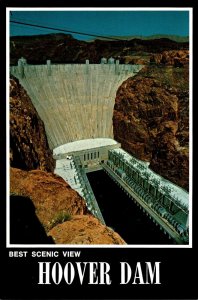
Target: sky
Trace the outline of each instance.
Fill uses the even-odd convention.
[[[77,31],[90,34],[94,34],[106,36],[132,36],[136,35],[141,36],[147,36],[159,34],[163,34],[185,36],[189,35],[189,11],[169,11],[165,10],[161,11],[113,11],[55,11],[43,11],[11,11],[10,20],[14,21],[27,22],[39,25],[54,27],[73,31]],[[23,35],[29,35],[51,33],[55,33],[56,31],[38,28],[33,28],[28,26],[10,23],[10,36]],[[72,34],[75,38],[83,40],[94,39],[91,37],[80,35]]]

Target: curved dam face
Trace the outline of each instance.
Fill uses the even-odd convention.
[[[26,90],[32,101],[37,111],[44,123],[50,148],[53,149],[61,145],[71,142],[84,139],[101,138],[113,138],[113,128],[112,124],[113,110],[115,102],[116,92],[121,83],[128,78],[135,75],[143,66],[139,65],[120,65],[117,60],[115,64],[68,64],[54,65],[49,63],[46,65],[35,65],[21,64],[19,59],[19,65],[11,67],[11,74],[18,78],[21,84]]]

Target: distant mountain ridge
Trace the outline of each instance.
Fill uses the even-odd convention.
[[[135,39],[145,40],[162,39],[168,39],[177,42],[189,42],[189,36],[170,35],[164,34],[159,34],[155,35],[145,36],[140,35],[124,36],[105,36],[112,39],[117,39],[129,41]],[[103,40],[108,41],[108,39],[100,37],[87,39],[88,40],[79,40],[78,38],[74,38],[71,34],[59,33],[53,33],[49,34],[44,34],[21,36],[11,36],[11,40],[13,40],[18,39],[16,40],[25,39],[29,39],[29,41],[32,37],[37,38],[43,37],[44,38],[49,38],[50,35],[52,39],[56,39],[67,38],[75,39],[82,42],[93,42],[96,40]]]
[[[189,36],[170,35],[164,34],[156,34],[158,35],[143,36],[139,35],[131,36],[109,36],[109,38],[112,38],[124,40],[128,40],[139,39],[144,40],[161,39],[165,38],[167,39],[178,42],[189,42]],[[89,40],[86,41],[89,42],[96,40],[94,39],[91,39]],[[102,38],[96,38],[102,40],[103,40]],[[104,39],[105,40],[106,40],[105,38]]]
[[[164,37],[163,38],[141,39],[136,38],[128,40],[122,39],[124,40],[103,40],[99,38],[89,42],[77,40],[70,34],[57,33],[55,34],[50,34],[30,36],[14,36],[10,38],[10,65],[17,65],[18,59],[22,57],[26,58],[29,64],[41,64],[46,63],[46,60],[50,60],[54,63],[84,63],[87,58],[92,63],[99,63],[102,57],[119,59],[121,63],[125,63],[125,57],[135,58],[137,64],[137,58],[145,57],[149,62],[149,57],[156,53],[162,53],[163,51],[178,50],[189,50],[189,42],[177,42],[168,38]]]

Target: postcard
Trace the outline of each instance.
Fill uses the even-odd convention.
[[[144,6],[103,7],[102,4],[97,6],[70,6],[38,4],[10,3],[3,4],[6,29],[2,32],[6,32],[5,93],[2,98],[5,103],[5,143],[6,161],[2,167],[5,171],[5,206],[2,225],[5,234],[1,249],[2,278],[1,299],[165,299],[197,299],[195,271],[197,263],[195,227],[194,222],[196,215],[193,196],[193,55],[193,27],[194,7],[187,0],[183,6],[176,4],[150,7]]]

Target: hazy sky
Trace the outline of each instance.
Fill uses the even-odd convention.
[[[189,36],[189,11],[107,11],[52,11],[12,11],[11,20],[34,23],[35,24],[48,26],[82,32],[93,34],[116,36],[127,36],[138,35],[147,36],[157,34],[167,34],[183,36]],[[28,35],[41,34],[55,32],[51,30],[39,29],[11,23],[10,30],[10,35]],[[88,39],[93,37],[74,35],[73,36],[79,39]]]

